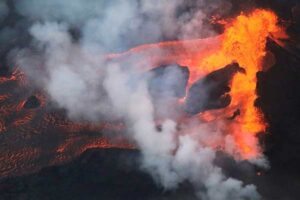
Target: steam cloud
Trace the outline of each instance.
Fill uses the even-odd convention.
[[[124,50],[138,44],[158,41],[166,39],[201,37],[214,34],[204,23],[207,13],[221,5],[221,1],[213,1],[207,9],[205,0],[194,1],[174,0],[157,0],[153,1],[141,0],[125,1],[121,0],[105,1],[92,0],[88,1],[80,0],[15,0],[15,10],[30,26],[28,33],[32,39],[31,43],[22,48],[18,48],[11,52],[11,56],[22,69],[41,87],[46,91],[51,99],[60,107],[66,109],[70,118],[80,120],[87,120],[96,122],[104,118],[123,118],[128,127],[128,135],[136,144],[142,152],[141,168],[150,173],[157,182],[168,189],[174,189],[181,183],[185,181],[192,183],[199,198],[210,200],[224,200],[261,199],[254,185],[245,185],[240,181],[225,176],[221,168],[215,165],[216,151],[207,144],[221,140],[230,141],[230,138],[226,138],[217,130],[212,130],[204,124],[192,121],[178,131],[176,122],[167,111],[173,109],[169,106],[161,115],[166,117],[162,124],[161,130],[157,129],[155,121],[155,105],[149,93],[147,79],[143,75],[141,69],[135,66],[106,61],[102,55],[108,52],[116,52]],[[6,15],[6,6],[0,4],[0,15]],[[170,79],[174,78],[170,72]]]

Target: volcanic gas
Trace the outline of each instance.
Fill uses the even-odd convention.
[[[236,152],[228,152],[235,155],[241,159],[253,159],[261,156],[261,150],[256,137],[264,132],[267,125],[264,119],[263,115],[255,105],[256,93],[256,73],[265,69],[262,62],[266,54],[266,42],[268,37],[278,38],[282,38],[286,37],[283,27],[279,27],[277,15],[271,11],[261,9],[257,9],[248,13],[243,13],[235,18],[224,21],[225,29],[223,34],[215,37],[186,41],[181,41],[163,42],[156,44],[149,44],[136,47],[124,53],[107,55],[108,60],[126,61],[128,58],[137,57],[143,57],[137,64],[147,69],[163,64],[175,62],[183,66],[188,66],[190,73],[189,85],[191,86],[196,80],[233,62],[237,62],[245,71],[245,73],[237,73],[230,82],[230,88],[231,103],[225,108],[206,111],[199,114],[200,119],[210,122],[224,120],[223,129],[225,135],[231,135],[234,143],[238,147]],[[218,144],[222,149],[226,150],[226,144]],[[230,120],[227,119],[235,113],[239,114]]]
[[[84,67],[101,59],[100,64],[108,68],[88,68],[84,70],[80,67],[68,68],[69,61],[73,67],[72,59],[78,56],[83,59],[89,59],[93,56],[87,54],[70,40],[61,25],[48,24],[46,29],[40,24],[33,27],[30,33],[42,44],[38,47],[48,47],[41,63],[51,68],[45,67],[46,75],[40,83],[46,84],[42,87],[36,86],[38,92],[34,95],[20,94],[1,93],[0,101],[5,103],[1,108],[0,131],[5,137],[5,142],[16,141],[17,146],[3,146],[0,155],[5,161],[0,163],[1,176],[9,176],[34,171],[44,166],[66,162],[89,148],[140,148],[145,156],[146,168],[161,168],[160,163],[166,168],[163,159],[153,163],[152,156],[171,159],[169,174],[175,169],[178,177],[166,175],[160,171],[162,185],[168,188],[174,187],[184,179],[197,182],[184,172],[185,164],[181,158],[185,151],[197,152],[205,158],[208,164],[191,160],[195,169],[202,168],[209,171],[208,175],[204,174],[198,177],[208,190],[219,186],[205,185],[215,176],[219,177],[219,184],[231,184],[213,163],[216,151],[223,151],[238,160],[258,161],[263,158],[263,150],[260,146],[258,136],[264,133],[267,126],[262,112],[255,106],[257,81],[256,76],[257,72],[267,70],[263,62],[266,55],[266,43],[268,38],[278,39],[286,36],[283,28],[279,26],[276,14],[268,10],[256,9],[250,12],[242,13],[236,17],[222,21],[224,32],[219,35],[201,39],[169,41],[138,46],[121,53],[103,54],[82,64]],[[111,105],[117,116],[110,121],[106,118],[99,117],[99,113],[90,112],[93,120],[71,121],[65,113],[78,107],[74,115],[84,116],[89,112],[85,110],[86,102],[76,102],[76,98],[86,94],[92,102],[99,103],[98,90],[103,81],[104,96],[112,101],[106,104],[96,105],[99,110]],[[30,81],[23,77],[29,72],[22,73],[22,66],[9,78],[0,79],[1,86],[26,88]],[[40,30],[48,30],[49,26],[58,32],[58,37],[50,38],[56,34],[42,35]],[[122,69],[129,66],[143,75],[127,77],[132,71],[128,70],[124,75]],[[251,190],[256,195],[255,188],[250,185],[243,188],[237,180],[237,187],[242,191],[240,195],[244,195],[244,190]],[[66,98],[71,98],[67,105],[64,101],[58,109],[51,103],[53,99],[58,104]],[[85,88],[85,84],[96,92],[80,93],[78,89]],[[69,47],[73,54],[64,56],[60,55],[67,52]],[[67,86],[70,97],[60,88]],[[134,132],[130,138],[121,132]],[[8,134],[16,129],[23,134]],[[50,141],[46,149],[41,141]],[[100,84],[95,81],[100,77],[105,77]],[[153,146],[162,141],[167,141],[164,145]],[[76,88],[72,82],[73,77],[76,81]],[[202,130],[206,133],[194,134]],[[44,70],[40,65],[37,70]],[[167,180],[171,177],[177,180]],[[46,156],[49,160],[41,159]],[[59,42],[52,42],[58,38]],[[88,74],[91,69],[92,75]],[[106,75],[100,74],[105,71]]]
[[[12,1],[6,0],[0,3],[0,199],[56,197],[75,199],[169,199],[183,199],[228,200],[293,199],[298,196],[299,140],[299,81],[300,75],[299,60],[299,6],[295,0],[286,1],[274,0],[129,0],[89,0],[54,0],[40,1],[32,0]]]

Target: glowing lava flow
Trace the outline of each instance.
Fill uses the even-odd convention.
[[[171,41],[163,42],[152,44],[147,44],[136,47],[129,50],[123,53],[115,54],[109,54],[105,56],[106,61],[111,61],[119,63],[125,63],[128,65],[135,66],[141,69],[146,71],[163,64],[177,63],[183,66],[189,66],[190,74],[190,78],[189,82],[191,83],[197,79],[201,76],[204,76],[207,72],[199,70],[196,66],[198,65],[200,60],[212,54],[221,48],[222,40],[222,35],[201,39],[178,41]],[[219,68],[216,67],[215,70]]]
[[[249,15],[242,14],[233,21],[227,25],[226,31],[225,31],[221,49],[209,56],[201,60],[199,65],[201,69],[208,69],[223,66],[233,61],[237,61],[246,71],[246,74],[237,74],[233,79],[230,93],[232,97],[232,101],[229,107],[225,109],[225,113],[232,113],[238,109],[240,112],[240,116],[236,117],[232,122],[227,124],[227,131],[234,136],[234,140],[239,147],[242,158],[250,159],[255,157],[259,154],[259,150],[256,140],[253,136],[264,131],[266,124],[263,122],[262,115],[254,105],[254,102],[257,97],[256,94],[256,73],[263,70],[262,60],[266,54],[265,46],[267,37],[271,34],[276,35],[282,35],[283,30],[277,26],[277,18],[275,14],[269,11],[263,10],[255,10]]]
[[[107,56],[108,60],[112,60],[126,62],[127,60],[132,64],[141,66],[147,69],[163,64],[175,62],[184,66],[188,66],[191,74],[189,84],[202,76],[221,68],[234,61],[238,62],[246,71],[246,74],[237,74],[232,81],[230,94],[232,98],[231,104],[226,108],[220,111],[207,111],[199,116],[206,121],[208,115],[211,121],[222,119],[224,122],[221,128],[225,135],[230,135],[230,145],[236,146],[232,152],[227,146],[226,141],[219,146],[229,153],[233,154],[242,159],[251,159],[259,157],[261,152],[256,136],[265,130],[266,125],[259,110],[253,105],[256,98],[256,73],[263,70],[262,60],[266,54],[265,48],[267,37],[271,36],[275,37],[284,35],[284,30],[277,25],[277,17],[273,12],[261,9],[257,9],[249,14],[242,14],[225,24],[225,32],[219,36],[203,39],[184,41],[180,41],[164,42],[156,44],[151,44],[139,46],[121,54],[112,54]],[[232,119],[227,119],[235,112],[240,114]],[[135,58],[133,63],[131,58]]]
[[[263,70],[262,61],[266,53],[265,48],[267,37],[271,34],[275,37],[282,33],[282,29],[277,26],[277,16],[272,12],[258,9],[247,15],[243,13],[235,19],[226,23],[225,32],[221,35],[204,39],[162,42],[157,44],[149,44],[136,47],[124,53],[106,55],[107,61],[121,63],[125,65],[134,65],[146,71],[162,64],[177,63],[183,66],[188,66],[191,74],[189,82],[190,84],[209,73],[221,68],[233,61],[237,61],[245,70],[247,74],[236,74],[232,81],[230,94],[232,98],[231,104],[225,109],[207,111],[196,116],[201,119],[204,123],[220,129],[224,135],[223,140],[206,144],[217,148],[221,148],[231,154],[243,159],[259,158],[261,152],[256,138],[257,134],[262,133],[266,126],[262,118],[262,114],[255,108],[254,103],[256,96],[256,72]],[[88,148],[108,148],[112,147],[127,148],[134,147],[121,139],[116,144],[106,139],[101,133],[107,132],[116,134],[124,129],[123,125],[117,125],[113,123],[105,123],[94,126],[89,124],[72,122],[64,118],[60,113],[47,111],[44,97],[36,95],[41,101],[40,108],[33,110],[23,109],[24,101],[28,96],[29,92],[24,91],[26,80],[22,72],[16,69],[10,78],[0,76],[0,133],[3,137],[0,143],[0,177],[20,174],[36,170],[46,165],[62,163],[80,154]],[[22,86],[22,95],[11,93],[13,88]],[[235,112],[241,114],[232,117]],[[48,159],[40,159],[46,155]],[[48,149],[44,147],[51,144]],[[87,129],[90,134],[86,134]]]

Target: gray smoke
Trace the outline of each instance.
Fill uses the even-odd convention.
[[[39,87],[45,90],[53,102],[62,108],[66,109],[70,118],[77,120],[88,120],[96,122],[104,118],[123,118],[128,128],[128,137],[134,141],[142,153],[141,169],[150,173],[156,181],[167,189],[176,189],[180,183],[187,181],[193,184],[199,198],[210,200],[226,200],[261,199],[254,185],[245,185],[240,181],[225,176],[221,168],[215,165],[216,151],[209,144],[215,141],[226,140],[219,129],[212,130],[209,126],[193,121],[178,130],[176,121],[171,118],[167,118],[168,113],[161,113],[165,117],[159,131],[155,122],[155,106],[149,94],[147,80],[138,66],[129,66],[125,64],[106,61],[103,56],[106,52],[121,51],[138,44],[163,40],[167,38],[185,38],[200,37],[215,34],[212,30],[205,26],[204,21],[209,10],[219,5],[219,1],[214,1],[208,9],[204,9],[206,1],[162,0],[149,1],[145,0],[133,0],[125,1],[121,0],[105,1],[92,0],[88,1],[82,0],[15,0],[16,9],[19,14],[33,23],[28,30],[33,41],[25,48],[16,49],[10,53],[17,63]],[[77,30],[79,37],[75,37],[71,30]],[[166,107],[163,112],[168,112],[173,107]]]

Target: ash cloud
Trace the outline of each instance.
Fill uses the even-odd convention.
[[[210,28],[205,25],[206,15],[220,5],[221,1],[211,1],[206,9],[208,2],[203,0],[197,1],[176,0],[171,2],[166,0],[158,0],[154,1],[140,0],[125,1],[121,0],[106,1],[62,0],[27,0],[19,1],[15,0],[15,11],[31,24],[28,29],[28,33],[32,39],[30,43],[23,48],[17,48],[10,52],[10,56],[27,74],[37,85],[46,91],[52,101],[56,102],[59,107],[66,109],[70,118],[76,120],[88,120],[94,122],[107,118],[111,119],[120,118],[126,122],[128,129],[127,136],[134,141],[142,153],[141,164],[141,169],[150,173],[157,182],[167,189],[175,189],[184,181],[191,182],[200,199],[215,200],[226,200],[261,199],[254,185],[245,185],[240,181],[225,176],[221,168],[215,165],[216,150],[208,145],[215,141],[226,140],[219,130],[212,130],[207,126],[194,121],[178,130],[176,122],[168,112],[172,107],[166,107],[163,112],[164,119],[159,130],[156,125],[155,118],[155,104],[151,96],[148,85],[149,78],[145,78],[144,73],[138,66],[109,62],[102,56],[109,52],[119,52],[138,44],[153,42],[169,39],[201,37],[215,34]]]

